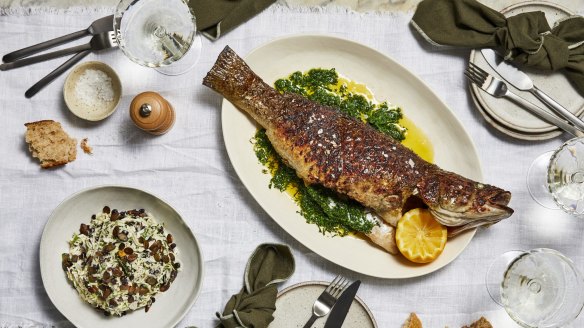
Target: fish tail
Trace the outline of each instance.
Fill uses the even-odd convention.
[[[222,94],[228,98],[232,95],[243,94],[260,79],[243,60],[227,45],[220,54],[212,68],[207,74],[203,80],[204,85]]]
[[[209,87],[222,95],[235,106],[251,115],[254,120],[267,129],[273,122],[283,108],[279,104],[280,93],[268,85],[257,75],[250,68],[229,46],[226,46],[219,56],[215,64],[207,74],[203,80],[203,85]]]

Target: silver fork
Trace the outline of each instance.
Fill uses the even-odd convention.
[[[92,38],[90,43],[83,48],[80,47],[81,51],[51,72],[39,81],[25,92],[25,97],[30,98],[32,97],[46,86],[52,82],[59,76],[73,66],[87,55],[93,51],[97,51],[112,48],[118,47],[118,42],[114,31],[110,31],[96,35]]]
[[[315,302],[313,306],[313,313],[311,317],[304,326],[303,328],[310,328],[315,321],[319,318],[324,316],[328,314],[334,305],[344,289],[346,288],[349,282],[347,279],[339,275],[326,287],[326,288],[320,295]]]
[[[478,66],[471,62],[470,61],[469,66],[465,71],[464,74],[470,81],[489,94],[497,98],[503,97],[508,98],[522,106],[530,112],[541,119],[560,128],[569,133],[575,136],[584,136],[584,133],[574,126],[552,114],[522,98],[516,94],[508,90],[506,83],[491,75]]]
[[[73,54],[86,52],[87,51],[97,51],[114,47],[118,45],[117,39],[114,31],[108,31],[93,36],[88,43],[43,54],[13,61],[11,62],[0,64],[0,71],[5,71],[42,62],[61,57]]]

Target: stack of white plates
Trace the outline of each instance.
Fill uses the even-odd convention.
[[[553,138],[560,135],[564,132],[556,127],[539,119],[520,106],[505,98],[495,98],[481,90],[475,85],[471,83],[470,88],[472,98],[478,109],[485,119],[489,123],[496,129],[512,137],[525,140],[543,140]],[[579,116],[584,112],[584,98],[578,93],[562,72],[538,72],[521,69],[531,77],[535,85],[569,110]],[[523,12],[536,11],[543,11],[551,27],[557,21],[573,14],[570,10],[549,2],[530,1],[513,5],[501,11],[506,16],[513,16]],[[472,50],[469,60],[495,76],[500,77],[488,64],[479,51]],[[530,93],[525,91],[521,91],[508,84],[510,90],[545,110],[551,111]]]

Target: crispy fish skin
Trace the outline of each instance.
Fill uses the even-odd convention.
[[[298,95],[289,93],[281,94],[260,79],[234,51],[227,46],[219,56],[215,64],[203,80],[203,84],[218,92],[240,109],[246,112],[263,127],[274,148],[287,164],[308,184],[320,184],[347,196],[372,209],[393,227],[401,216],[403,207],[408,197],[417,196],[428,206],[439,222],[450,227],[451,236],[480,225],[490,225],[510,216],[514,211],[507,206],[512,196],[509,192],[496,187],[472,181],[457,174],[443,170],[433,164],[426,162],[409,149],[366,124],[350,117],[335,109],[318,104]],[[393,231],[385,236],[393,235]]]

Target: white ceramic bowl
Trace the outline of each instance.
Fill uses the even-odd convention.
[[[69,110],[75,115],[80,118],[91,121],[100,121],[112,115],[116,110],[122,95],[122,87],[120,79],[114,70],[106,64],[98,61],[89,61],[75,66],[66,79],[64,85],[63,93],[65,102]],[[75,90],[76,86],[81,76],[89,69],[97,70],[104,72],[111,80],[112,87],[114,91],[113,100],[107,102],[96,99],[96,105],[88,105],[77,96]]]
[[[125,328],[130,327],[174,327],[192,307],[201,289],[203,277],[203,262],[200,248],[193,234],[178,212],[160,198],[141,190],[122,186],[99,186],[79,191],[63,201],[53,212],[46,223],[40,243],[40,266],[43,283],[48,296],[60,312],[77,327]],[[68,242],[74,233],[79,231],[80,223],[89,223],[91,215],[101,212],[105,205],[120,210],[138,209],[143,208],[154,216],[158,222],[164,224],[166,230],[173,235],[178,250],[177,261],[181,263],[181,268],[175,280],[167,291],[156,295],[156,301],[147,313],[142,308],[121,317],[108,317],[82,300],[75,289],[68,281],[66,275],[61,266],[61,254],[68,252]]]

